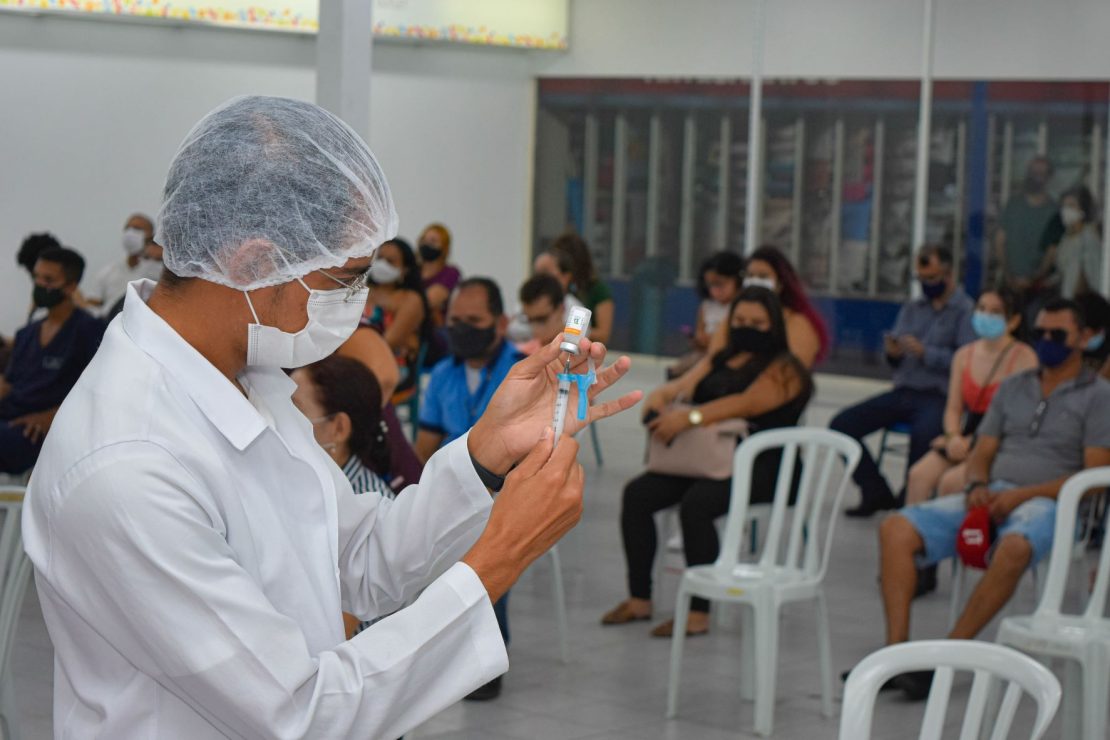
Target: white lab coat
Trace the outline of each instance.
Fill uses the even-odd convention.
[[[251,394],[246,398],[144,303],[154,283],[142,281],[130,285],[123,315],[110,325],[99,352],[60,409],[33,474],[23,519],[25,546],[33,562],[45,620],[55,647],[55,737],[205,740],[209,738],[395,738],[504,671],[508,660],[487,594],[472,569],[458,561],[485,526],[491,502],[470,461],[464,437],[431,458],[419,486],[409,487],[397,500],[353,495],[345,477],[315,443],[310,424],[290,402],[293,384],[280,370],[249,369],[241,379]],[[345,642],[341,609],[368,620],[412,604]]]

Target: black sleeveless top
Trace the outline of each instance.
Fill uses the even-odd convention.
[[[692,401],[696,406],[746,391],[769,366],[762,363],[747,362],[738,368],[730,368],[727,363],[729,358],[719,355],[713,358],[711,371],[695,388]],[[806,383],[806,387],[798,395],[779,406],[755,417],[747,419],[753,433],[770,429],[796,426],[812,394],[812,383]],[[782,454],[780,450],[770,450],[758,456],[754,462],[750,503],[767,503],[773,501],[776,482]],[[800,465],[796,464],[790,502],[794,502],[800,478]]]

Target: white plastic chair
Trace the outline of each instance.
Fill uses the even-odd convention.
[[[919,736],[920,740],[940,740],[944,726],[955,670],[975,672],[959,740],[975,740],[985,728],[984,719],[988,714],[988,694],[997,680],[1006,681],[1007,687],[1002,704],[994,720],[990,740],[1002,740],[1008,736],[1023,692],[1030,694],[1037,704],[1037,714],[1029,740],[1037,740],[1043,736],[1057,711],[1061,694],[1060,684],[1053,674],[1034,660],[1012,649],[979,641],[936,640],[902,643],[884,648],[868,656],[852,670],[845,687],[839,735],[840,740],[868,740],[871,736],[872,722],[876,698],[881,686],[892,677],[903,672],[934,669],[935,673]],[[911,737],[908,731],[899,737]]]
[[[3,514],[3,521],[0,525],[0,604],[0,724],[5,740],[20,740],[18,717],[10,668],[10,661],[15,634],[32,566],[23,549],[20,522],[25,489],[18,486],[0,486],[0,510]]]
[[[738,447],[734,460],[731,501],[720,555],[714,564],[688,568],[683,574],[677,596],[667,703],[667,718],[676,716],[682,653],[691,596],[744,605],[750,616],[742,626],[741,697],[755,699],[755,731],[764,736],[772,733],[777,663],[779,609],[787,602],[816,601],[823,714],[833,716],[833,670],[827,611],[822,582],[825,577],[836,519],[847,485],[862,453],[859,444],[848,436],[830,430],[791,428],[770,430],[752,435]],[[782,454],[771,515],[759,560],[755,563],[739,562],[744,526],[749,518],[749,501],[753,463],[762,452],[781,448]],[[789,529],[786,520],[795,464],[801,462],[802,471]]]
[[[1066,482],[1058,497],[1053,548],[1050,558],[1043,595],[1033,615],[1006,618],[1001,623],[996,641],[1035,655],[1067,659],[1064,723],[1064,737],[1105,740],[1107,729],[1107,704],[1110,693],[1110,620],[1105,617],[1110,576],[1110,547],[1103,546],[1093,590],[1082,614],[1065,614],[1062,610],[1070,566],[1074,559],[1073,546],[1080,501],[1089,491],[1110,487],[1110,466],[1079,472]]]

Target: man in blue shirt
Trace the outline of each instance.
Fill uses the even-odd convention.
[[[512,367],[522,356],[505,338],[508,322],[500,289],[495,282],[487,278],[471,278],[460,283],[450,303],[446,318],[448,345],[451,356],[439,362],[433,370],[420,409],[419,430],[415,445],[416,454],[425,463],[439,447],[465,434],[480,418],[493,395]],[[501,680],[500,676],[471,694],[467,699],[486,700],[495,698],[500,694]],[[509,642],[506,594],[493,605],[505,643]]]
[[[84,260],[76,251],[59,247],[45,250],[38,256],[33,269],[34,286],[33,299],[35,307],[48,310],[46,316],[27,325],[16,334],[9,363],[0,381],[0,473],[19,474],[31,469],[37,459],[44,438],[58,408],[97,350],[105,328],[102,322],[76,306],[73,299],[84,270]]]
[[[975,305],[954,279],[952,251],[942,246],[928,245],[919,252],[916,269],[923,296],[903,304],[891,333],[884,336],[884,347],[887,359],[894,369],[892,390],[843,410],[830,423],[831,428],[860,440],[873,432],[899,424],[910,425],[910,447],[907,469],[928,451],[929,443],[941,433],[952,358],[957,349],[975,339],[970,320]],[[849,516],[868,517],[877,511],[895,508],[896,500],[889,485],[864,445],[863,455],[853,477],[861,492],[861,505],[847,512]]]

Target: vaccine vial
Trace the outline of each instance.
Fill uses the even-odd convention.
[[[578,341],[587,335],[592,312],[584,307],[576,306],[571,309],[564,328],[564,338],[560,345],[561,350],[574,355],[579,355]]]

